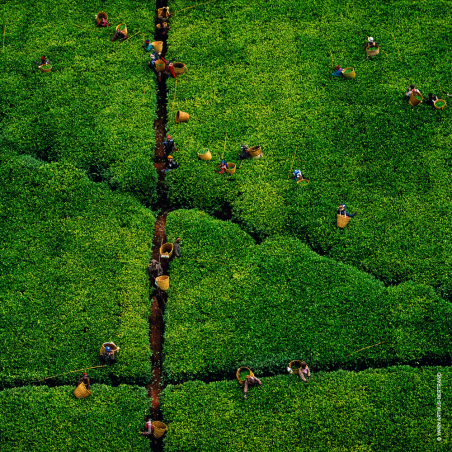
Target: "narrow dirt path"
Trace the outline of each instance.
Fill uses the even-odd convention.
[[[166,156],[164,152],[163,143],[166,133],[167,112],[166,97],[166,79],[162,76],[162,81],[157,83],[158,87],[157,100],[157,118],[154,123],[156,141],[155,150],[155,167],[158,172],[158,202],[157,209],[159,213],[156,220],[152,245],[152,259],[160,261],[165,275],[169,275],[169,264],[167,259],[160,259],[159,248],[167,239],[165,233],[166,220],[169,209],[166,193],[164,189],[164,183],[165,173],[161,171],[165,168]],[[155,286],[153,278],[150,278],[150,301],[151,311],[149,319],[149,341],[152,354],[151,358],[152,372],[151,379],[146,388],[152,401],[150,416],[153,421],[162,420],[162,413],[160,407],[160,393],[162,389],[162,360],[164,329],[163,318],[167,295]],[[163,451],[162,441],[151,440],[151,447],[153,451]],[[161,56],[166,56],[166,36],[155,36],[155,41],[164,41],[163,50]],[[167,0],[163,1],[156,0],[156,10],[167,5]],[[154,23],[158,23],[156,14]]]

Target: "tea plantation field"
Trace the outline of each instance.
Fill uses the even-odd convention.
[[[0,247],[1,253],[0,288],[2,297],[0,323],[0,387],[24,384],[73,370],[99,365],[99,351],[103,342],[114,341],[120,348],[121,360],[113,367],[95,369],[91,372],[96,381],[116,381],[145,384],[150,370],[148,333],[149,285],[146,269],[155,220],[153,215],[129,195],[114,194],[107,187],[91,182],[83,172],[68,163],[43,164],[31,158],[20,157],[8,160],[0,165]],[[75,377],[69,373],[52,380],[53,383],[70,383]]]
[[[362,271],[316,254],[298,240],[287,236],[273,236],[256,246],[250,237],[235,224],[214,219],[199,211],[180,210],[169,213],[167,220],[168,237],[180,235],[183,243],[183,256],[172,263],[168,305],[165,314],[165,372],[172,383],[192,379],[210,379],[233,378],[238,367],[245,365],[267,375],[284,372],[291,359],[304,359],[317,370],[356,369],[385,366],[396,363],[450,362],[452,311],[450,303],[440,298],[430,287],[410,282],[388,288]],[[354,355],[355,351],[381,342],[385,343]]]
[[[127,0],[96,2],[73,2],[68,0],[53,2],[38,0],[26,2],[13,0],[0,5],[0,22],[4,27],[3,69],[0,76],[0,145],[2,152],[10,154],[28,154],[46,161],[65,160],[86,171],[93,180],[107,182],[112,189],[133,193],[143,204],[156,202],[156,173],[152,163],[155,145],[153,123],[155,116],[156,92],[154,78],[147,67],[148,56],[141,47],[144,33],[149,37],[154,27],[154,11],[142,2],[135,0]],[[118,24],[124,22],[128,25],[129,37],[138,32],[138,36],[126,42],[110,41]],[[32,62],[39,61],[41,55],[45,55],[53,63],[52,73],[42,73]],[[94,16],[103,9],[108,12],[111,27],[97,28]]]
[[[444,97],[439,88],[452,93],[449,51],[452,41],[447,33],[450,4],[445,1],[415,2],[392,0],[384,3],[295,1],[279,0],[271,2],[231,0],[227,2],[214,2],[175,14],[171,19],[169,58],[185,62],[189,73],[169,83],[169,127],[181,150],[178,156],[181,169],[167,178],[170,199],[177,205],[218,211],[230,205],[234,217],[246,231],[259,238],[278,233],[289,233],[301,239],[314,250],[373,274],[386,283],[395,284],[410,280],[433,286],[439,294],[449,298],[451,291],[451,242],[452,207],[449,187],[452,135],[449,107],[440,112],[423,103],[415,108],[409,106],[403,93],[414,82],[426,98],[429,92]],[[358,210],[358,215],[343,232],[337,230],[335,214],[339,203],[347,203],[351,212]],[[239,161],[240,143],[262,146],[264,157],[260,160]],[[381,53],[372,61],[366,58],[363,48],[368,36],[373,36],[381,46]],[[331,67],[337,64],[354,67],[357,75],[353,80],[331,76]],[[218,175],[215,171],[223,153],[226,161],[238,163],[234,176]],[[297,185],[287,179],[295,168],[301,169],[311,183],[306,186]],[[177,109],[191,114],[187,124],[174,124]],[[187,8],[197,3],[187,0],[170,1],[173,10]],[[211,150],[214,159],[208,162],[198,160],[197,155],[204,147]]]
[[[450,428],[450,407],[446,401],[450,399],[451,372],[449,368],[437,367],[418,369],[405,367],[355,373],[342,371],[314,374],[309,383],[304,383],[296,376],[282,375],[262,379],[262,386],[251,387],[248,392],[247,399],[243,399],[243,390],[237,381],[221,381],[208,384],[198,381],[167,387],[164,391],[164,414],[171,424],[171,434],[165,438],[165,451],[170,452],[247,451],[251,450],[270,451],[290,451],[304,449],[315,451],[405,451],[422,452],[429,450],[448,451],[451,447]],[[437,440],[437,373],[441,374],[442,401],[441,410],[442,416],[441,441]]]
[[[151,403],[144,389],[136,386],[121,385],[115,388],[95,383],[91,388],[92,395],[84,399],[76,399],[73,394],[75,386],[45,387],[32,387],[28,386],[0,391],[0,406],[3,412],[0,419],[1,451],[8,452],[31,451],[35,452],[54,451],[98,451],[102,452],[113,451],[149,451],[149,440],[138,435],[144,424],[144,418]]]

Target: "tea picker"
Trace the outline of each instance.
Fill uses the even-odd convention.
[[[420,94],[420,91],[417,89],[416,89],[414,84],[411,84],[410,87],[410,89],[404,94],[408,97],[410,97],[412,93],[416,94]]]
[[[344,70],[340,65],[336,65],[334,69],[334,73],[333,71],[332,74],[334,76],[342,76],[343,74],[343,70]]]
[[[310,370],[305,361],[302,361],[299,369],[298,372],[299,377],[305,382],[307,381],[305,375],[310,379],[311,375]]]
[[[426,102],[427,105],[434,106],[435,101],[438,100],[438,96],[435,96],[431,93],[429,93],[428,96],[428,98]]]
[[[50,65],[52,64],[51,61],[44,56],[41,56],[39,61],[35,62],[32,62],[40,68],[45,65]]]
[[[338,206],[337,215],[337,225],[339,228],[343,228],[347,225],[351,218],[353,218],[357,213],[356,211],[352,214],[346,211],[346,204],[342,204]]]
[[[170,155],[168,156],[167,169],[161,171],[166,172],[168,172],[174,169],[176,169],[178,168],[178,164],[177,163],[173,161],[173,159],[172,155]]]
[[[144,428],[144,432],[139,432],[140,435],[145,436],[153,436],[154,430],[154,428],[151,420],[148,420],[145,425]]]
[[[241,154],[239,153],[238,155],[241,160],[246,159],[250,157],[249,150],[249,146],[245,144],[241,143],[240,147],[242,152]]]
[[[366,49],[370,47],[378,47],[378,44],[375,42],[373,37],[369,37],[368,40],[365,45]]]
[[[172,78],[176,78],[176,75],[174,71],[173,64],[173,63],[166,60],[165,58],[161,57],[161,59],[165,64],[165,73],[167,77],[167,78],[172,77]]]
[[[249,375],[248,374],[245,378],[244,389],[244,398],[246,399],[247,394],[249,385],[250,386],[259,385],[262,385],[262,382],[257,377]]]
[[[167,140],[163,142],[163,144],[164,150],[167,155],[172,153],[172,152],[176,150],[175,148],[175,144],[170,135],[167,135]]]
[[[220,169],[220,171],[218,171],[218,174],[223,174],[226,170],[227,168],[228,170],[228,166],[225,160],[222,160],[220,164],[218,166]]]
[[[163,269],[160,263],[156,262],[158,261],[154,259],[152,259],[150,264],[148,266],[148,270],[149,276],[155,279],[156,277],[164,275],[163,274]]]
[[[143,45],[143,46],[145,50],[145,51],[149,52],[154,49],[153,48],[153,47],[149,39],[146,39]]]
[[[304,177],[301,171],[297,169],[296,169],[293,174],[293,175],[292,179],[297,182],[304,180]]]
[[[87,389],[90,389],[91,385],[90,386],[90,381],[87,373],[83,373],[82,375],[79,379],[76,386],[78,386],[83,383],[84,383]]]
[[[181,238],[179,237],[177,237],[175,242],[173,243],[173,247],[175,256],[179,258],[181,254]]]
[[[100,357],[101,361],[105,363],[112,364],[116,363],[117,361],[115,354],[119,349],[118,345],[117,347],[113,342],[106,342],[102,344],[102,347],[100,351]]]
[[[158,8],[158,20],[161,21],[165,21],[170,17],[169,8],[170,7],[161,7],[163,8]]]

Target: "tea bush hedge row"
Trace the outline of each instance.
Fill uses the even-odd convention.
[[[316,451],[356,451],[377,452],[385,450],[423,452],[427,450],[448,451],[451,446],[450,430],[451,426],[449,405],[451,374],[450,368],[440,367],[411,368],[407,367],[372,370],[360,373],[340,371],[329,373],[313,373],[310,383],[303,383],[297,376],[281,375],[262,379],[262,386],[251,387],[248,392],[247,399],[243,400],[243,387],[236,381],[221,381],[208,384],[198,381],[166,387],[162,397],[164,418],[169,427],[165,442],[165,452],[238,451],[258,450],[263,451],[290,451],[302,449]],[[437,441],[437,385],[439,372],[441,383],[441,441]]]
[[[153,122],[156,117],[156,85],[152,74],[147,66],[149,57],[142,48],[143,33],[150,37],[154,30],[154,10],[142,2],[134,0],[107,1],[100,3],[63,1],[57,2],[39,1],[25,2],[13,0],[0,5],[0,21],[5,32],[4,38],[3,69],[0,76],[1,146],[10,153],[27,154],[48,161],[68,161],[85,170],[93,180],[108,182],[112,188],[132,193],[143,203],[155,203],[157,175],[152,163],[155,145]],[[110,41],[117,24],[126,22],[130,36],[140,33],[128,42]],[[38,61],[42,54],[51,60],[53,68],[51,73],[43,73],[31,62]],[[108,13],[110,27],[97,29],[94,17],[101,9]]]
[[[429,287],[411,282],[387,288],[380,282],[355,268],[318,255],[298,240],[289,236],[272,236],[259,245],[253,244],[251,238],[235,224],[214,219],[199,211],[178,210],[168,213],[166,231],[170,240],[180,235],[182,241],[182,256],[172,261],[168,304],[165,311],[164,369],[171,383],[193,379],[218,379],[232,377],[237,368],[243,365],[270,374],[281,372],[292,359],[305,359],[318,369],[331,370],[339,368],[354,369],[385,366],[389,364],[431,362],[449,364],[451,340],[449,333],[452,322],[452,307]],[[353,354],[358,350],[381,342],[385,343]]]
[[[451,202],[449,190],[450,156],[452,133],[449,107],[440,112],[423,104],[415,108],[409,106],[403,93],[414,82],[427,98],[428,91],[444,97],[439,88],[451,93],[449,60],[445,57],[452,42],[446,32],[448,18],[439,12],[449,10],[446,1],[421,2],[389,1],[383,4],[358,1],[352,3],[278,0],[273,2],[232,0],[198,6],[172,15],[168,58],[185,62],[189,72],[169,83],[169,129],[182,151],[176,155],[181,167],[166,178],[170,199],[176,204],[215,211],[231,205],[234,218],[249,232],[261,238],[277,233],[290,233],[308,243],[312,249],[371,273],[391,285],[410,280],[434,286],[441,295],[449,298],[451,293]],[[358,215],[344,231],[337,230],[335,214],[339,203],[346,203],[351,211],[358,210]],[[237,156],[241,142],[262,147],[265,156],[260,160],[246,160],[241,166]],[[354,67],[357,75],[353,80],[330,76],[332,64]],[[364,46],[367,36],[373,36],[381,46],[380,54],[371,61],[365,57]],[[223,153],[226,160],[240,166],[233,175],[218,175],[215,171]],[[287,179],[295,168],[301,169],[310,182],[303,187]],[[177,109],[191,114],[187,124],[174,124]],[[198,161],[197,154],[208,147],[213,155],[211,162]],[[169,2],[173,11],[193,6],[193,1]]]
[[[28,386],[0,391],[0,405],[2,412],[0,423],[0,447],[3,452],[34,451],[105,451],[150,451],[149,440],[137,434],[143,429],[145,415],[150,407],[150,401],[145,390],[136,386],[119,385],[117,388],[95,383],[91,388],[92,395],[83,399],[76,399],[73,393],[79,375],[72,374],[74,385],[49,388],[44,386]]]
[[[119,362],[112,367],[96,369],[92,372],[98,382],[123,382],[141,384],[147,382],[150,370],[148,333],[149,285],[146,269],[155,220],[153,215],[131,196],[113,193],[108,188],[90,181],[82,171],[67,163],[44,164],[30,157],[9,159],[0,165],[0,282],[2,298],[0,317],[0,387],[19,385],[74,370],[99,365],[99,350],[104,341],[113,341],[121,348]],[[69,382],[74,377],[69,374],[51,380],[59,384]]]

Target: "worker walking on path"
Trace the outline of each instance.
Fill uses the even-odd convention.
[[[246,399],[247,394],[249,385],[250,386],[257,385],[262,385],[262,382],[257,377],[249,375],[247,375],[245,379],[244,388],[244,398]]]
[[[150,264],[148,266],[148,270],[149,276],[155,279],[156,278],[163,275],[163,269],[160,263],[156,262],[158,261],[154,259],[152,259]]]
[[[166,156],[167,155],[171,154],[174,150],[175,152],[175,144],[170,135],[167,135],[167,140],[163,142],[163,145]]]
[[[145,436],[153,436],[154,432],[154,428],[151,420],[148,420],[145,425],[144,428],[144,432],[139,432],[140,435]]]
[[[181,254],[181,238],[179,237],[177,237],[175,242],[173,243],[173,247],[175,256],[179,258]]]
[[[168,156],[167,169],[163,170],[164,172],[168,172],[174,169],[176,169],[178,168],[178,164],[177,163],[173,161],[173,156],[171,155]]]

